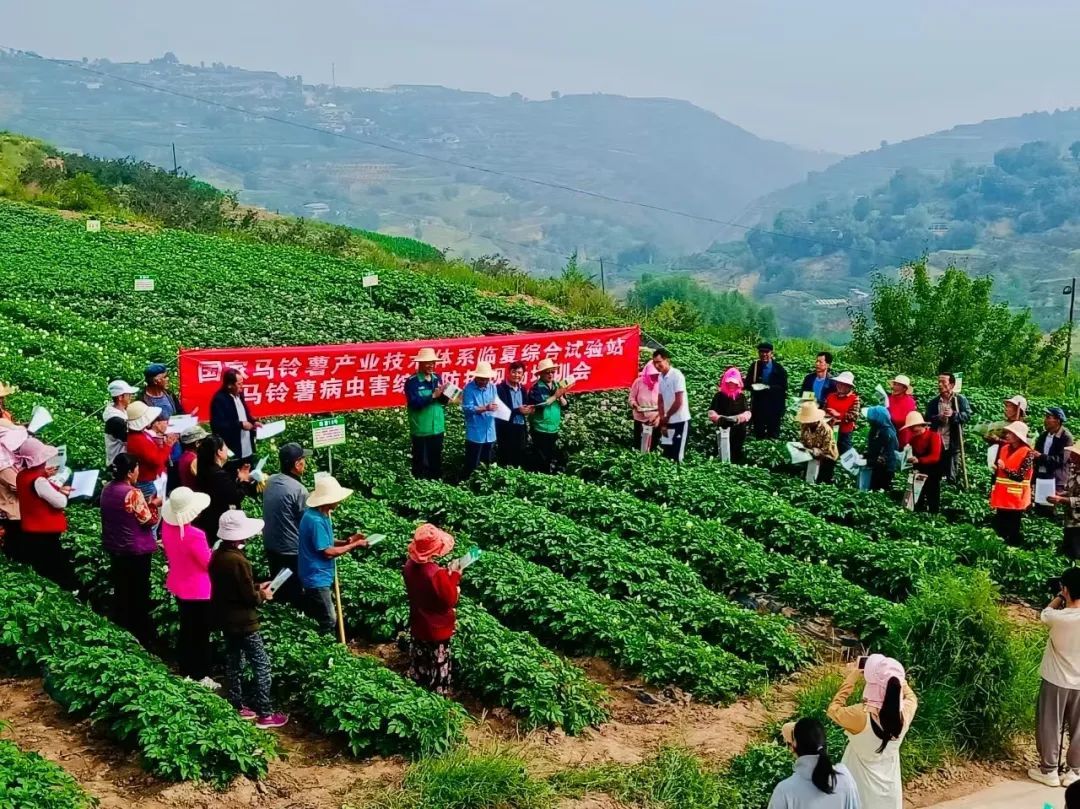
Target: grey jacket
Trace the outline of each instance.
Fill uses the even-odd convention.
[[[794,768],[794,774],[777,785],[768,804],[768,809],[860,809],[860,800],[855,782],[847,768],[842,764],[833,764],[837,774],[834,792],[830,794],[821,791],[811,782],[811,774],[818,761],[818,755],[808,755],[797,758]]]
[[[297,555],[299,546],[299,526],[309,492],[299,480],[291,475],[279,472],[269,478],[263,497],[263,516],[265,523],[263,534],[265,550],[287,555]]]

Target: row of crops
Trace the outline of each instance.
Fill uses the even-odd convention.
[[[349,633],[374,642],[392,639],[407,627],[408,609],[399,567],[416,520],[435,520],[487,551],[465,576],[454,648],[457,684],[470,697],[515,713],[523,727],[555,726],[574,734],[608,719],[611,698],[572,658],[597,656],[650,685],[678,684],[700,700],[727,701],[804,665],[816,656],[791,619],[745,607],[744,595],[763,592],[808,616],[824,616],[872,643],[903,619],[904,602],[930,574],[966,566],[984,567],[1009,593],[1033,597],[1057,564],[1046,548],[1007,549],[975,521],[948,525],[905,513],[883,498],[846,488],[823,491],[766,468],[725,468],[695,455],[682,468],[622,448],[630,434],[622,393],[582,395],[566,425],[564,440],[573,455],[572,475],[559,477],[490,468],[461,487],[412,480],[407,473],[408,440],[403,414],[389,410],[348,417],[349,443],[335,453],[335,474],[365,494],[342,507],[336,522],[388,534],[387,542],[338,563]],[[399,270],[384,271],[297,249],[251,245],[186,234],[86,233],[81,225],[20,206],[0,204],[0,282],[9,292],[0,303],[0,378],[23,388],[9,402],[24,419],[33,404],[47,405],[56,417],[43,438],[65,444],[76,467],[100,466],[104,384],[118,375],[136,381],[148,360],[172,360],[181,345],[302,344],[447,336],[581,326],[547,310]],[[50,694],[75,715],[91,716],[162,778],[224,782],[238,775],[261,777],[276,754],[272,737],[238,720],[223,699],[179,679],[98,614],[110,598],[96,512],[73,506],[66,544],[76,559],[83,601],[75,601],[25,570],[0,565],[4,664],[44,675]],[[285,608],[270,606],[263,621],[278,697],[310,725],[339,740],[352,754],[399,753],[414,756],[443,751],[461,741],[469,719],[461,704],[420,690],[374,657],[354,654],[318,635],[309,620]],[[672,340],[677,362],[687,371],[694,409],[703,410],[718,372],[728,363],[745,364],[746,350],[727,352],[689,340]],[[155,620],[167,640],[175,641],[176,617],[157,560]],[[460,419],[451,416],[446,465],[460,461]],[[131,280],[146,274],[156,279],[154,293],[132,292]],[[306,440],[306,423],[296,420],[282,439]],[[363,289],[359,278],[376,269],[380,285]],[[248,545],[256,568],[264,568],[257,546]]]

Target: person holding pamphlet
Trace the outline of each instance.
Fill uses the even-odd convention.
[[[286,580],[275,597],[277,601],[300,606],[302,594],[299,578],[299,565],[298,561],[300,524],[304,514],[309,493],[302,481],[308,459],[313,453],[296,443],[288,443],[279,448],[279,464],[281,471],[270,477],[263,493],[263,515],[265,522],[263,538],[264,546],[271,575],[275,576],[283,569],[290,569],[293,575]]]
[[[930,429],[930,424],[916,411],[908,414],[904,427],[909,437],[908,442],[911,452],[915,472],[926,477],[918,499],[915,503],[915,510],[938,514],[940,507],[940,487],[943,474],[942,459],[943,455],[941,434],[937,431]]]
[[[664,457],[677,463],[683,461],[689,430],[690,412],[687,395],[686,382],[682,371],[673,366],[669,352],[665,349],[661,348],[654,351],[652,361],[660,374],[658,398],[660,439],[661,452]]]
[[[63,589],[73,591],[79,587],[71,558],[59,540],[67,527],[66,509],[71,488],[51,480],[59,470],[60,463],[57,449],[29,436],[15,452],[17,468],[16,485],[21,522],[23,552],[26,560],[40,574],[53,580]]]
[[[233,464],[237,467],[251,464],[253,460],[256,435],[261,423],[255,420],[246,401],[243,389],[243,379],[239,371],[233,368],[227,368],[223,373],[221,386],[211,399],[211,429],[213,433],[220,436],[234,456]]]
[[[516,361],[509,366],[507,379],[499,383],[496,387],[497,395],[510,414],[506,419],[495,418],[496,436],[496,454],[499,465],[520,468],[524,466],[527,440],[527,417],[533,412],[533,408],[525,402],[526,391],[523,382],[526,368],[522,362]]]
[[[788,380],[786,371],[774,357],[774,346],[769,342],[762,342],[757,347],[759,359],[752,363],[746,375],[752,394],[752,422],[756,438],[779,438],[781,423],[786,406]]]
[[[446,395],[446,386],[434,369],[438,358],[433,348],[422,348],[413,359],[418,371],[406,381],[404,391],[406,398],[412,449],[412,475],[419,479],[440,479],[442,474],[442,455],[445,427],[445,405],[454,397]]]
[[[496,423],[495,412],[501,408],[496,389],[491,380],[494,375],[491,364],[480,360],[472,374],[472,380],[466,384],[463,392],[461,405],[464,417],[466,438],[463,477],[467,478],[482,464],[489,464],[493,461],[496,436]]]
[[[108,391],[110,398],[110,402],[104,409],[102,415],[104,425],[106,466],[111,465],[116,456],[125,451],[128,432],[126,411],[134,395],[138,393],[137,389],[122,380],[115,380],[108,385]]]
[[[1004,436],[1005,442],[999,448],[990,495],[990,506],[994,510],[993,529],[1009,545],[1017,546],[1021,544],[1021,521],[1023,514],[1031,505],[1035,454],[1028,444],[1028,428],[1026,423],[1017,421],[1010,424],[1005,428]]]
[[[860,413],[860,400],[854,389],[854,375],[846,371],[833,378],[834,390],[826,397],[825,411],[831,427],[838,428],[838,437],[837,441],[838,451],[842,455],[852,448],[852,438]]]
[[[264,521],[247,517],[243,511],[233,510],[222,513],[216,533],[221,542],[212,555],[209,566],[211,582],[211,608],[224,633],[226,654],[226,698],[243,719],[254,720],[258,727],[268,729],[281,727],[288,723],[288,715],[273,710],[270,696],[271,684],[271,665],[261,634],[257,609],[259,605],[274,598],[269,581],[256,585],[251,565],[244,553],[245,542],[261,532]],[[243,677],[245,661],[253,670],[251,679]],[[250,681],[250,690],[244,687]]]
[[[177,415],[182,415],[186,412],[182,406],[178,397],[170,388],[170,378],[167,366],[161,363],[149,363],[144,372],[144,390],[139,400],[148,406],[159,408],[166,421]],[[175,478],[175,464],[181,453],[181,446],[177,443],[172,445],[166,472],[169,478]],[[171,490],[177,481],[173,479],[167,479],[167,490]]]
[[[317,478],[313,492],[306,499],[307,508],[300,521],[298,540],[298,568],[300,583],[304,590],[307,612],[316,622],[323,633],[334,635],[338,619],[332,591],[335,578],[337,557],[369,544],[361,533],[352,534],[347,540],[335,540],[331,514],[344,500],[353,494],[353,490],[341,486],[334,477],[327,475]]]
[[[410,609],[411,659],[409,677],[422,686],[438,694],[445,695],[449,690],[452,680],[451,642],[456,626],[456,614],[463,563],[468,557],[452,562],[445,568],[439,566],[434,559],[447,555],[453,550],[455,542],[451,535],[429,523],[418,526],[408,547],[408,557],[402,570]]]
[[[865,411],[869,429],[865,458],[870,469],[870,491],[891,491],[895,474],[899,467],[897,434],[889,410],[882,406],[872,406]]]
[[[1064,490],[1068,475],[1066,456],[1066,449],[1074,443],[1073,437],[1065,425],[1066,415],[1061,407],[1049,407],[1044,412],[1044,428],[1035,441],[1033,456],[1035,460],[1035,511],[1045,516],[1052,516],[1053,506],[1048,503],[1047,495]]]
[[[813,401],[803,401],[795,419],[800,425],[800,440],[807,453],[820,465],[816,482],[823,483],[832,482],[836,463],[839,457],[835,434],[826,421],[825,414]]]
[[[210,503],[194,522],[209,538],[213,536],[221,515],[230,510],[241,508],[244,498],[255,494],[250,468],[246,465],[234,470],[227,464],[229,451],[221,437],[211,434],[200,443],[195,464],[196,473],[195,490],[210,496]]]
[[[192,523],[210,504],[210,497],[182,485],[173,490],[161,511],[162,525],[161,536],[168,568],[165,587],[177,600],[180,627],[177,651],[180,674],[214,690],[221,686],[209,677],[211,666],[211,649],[210,636],[212,627],[210,563],[211,557],[210,543],[205,533]]]
[[[538,472],[553,473],[561,463],[557,444],[562,422],[562,413],[570,405],[565,395],[568,384],[555,382],[556,365],[549,357],[539,362],[536,368],[537,379],[529,391],[527,402],[533,409],[530,420],[533,444],[537,457]]]
[[[118,454],[110,468],[111,480],[103,489],[100,500],[102,535],[102,546],[110,559],[110,577],[113,588],[111,619],[129,632],[149,651],[158,638],[150,615],[151,603],[151,561],[157,547],[153,529],[159,521],[158,508],[161,502],[155,497],[148,501],[136,486],[139,472],[139,462],[135,456],[127,452]]]
[[[634,426],[634,447],[649,452],[659,444],[658,436],[653,433],[659,425],[658,398],[658,386],[660,374],[651,360],[644,365],[639,376],[635,378],[629,389],[628,401],[632,411]],[[645,427],[649,428],[648,442],[645,433]]]
[[[168,433],[168,418],[157,406],[148,406],[140,400],[129,404],[126,412],[128,433],[126,451],[136,457],[139,463],[139,477],[136,484],[149,503],[154,497],[164,497],[168,463],[173,448],[177,441],[177,434]]]
[[[738,368],[730,367],[725,372],[719,382],[708,412],[708,418],[719,430],[724,429],[728,430],[728,442],[731,463],[740,464],[744,459],[744,446],[747,434],[747,425],[750,420],[751,414],[744,391],[742,376]]]
[[[1068,476],[1064,488],[1046,499],[1051,506],[1064,506],[1064,532],[1061,550],[1064,555],[1073,560],[1080,559],[1080,446],[1073,444],[1065,449],[1068,469]]]

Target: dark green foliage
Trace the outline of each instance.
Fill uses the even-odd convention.
[[[0,805],[17,809],[92,809],[98,805],[98,800],[86,792],[73,777],[62,768],[34,752],[25,752],[8,740],[0,740]]]

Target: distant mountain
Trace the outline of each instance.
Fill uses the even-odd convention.
[[[174,143],[178,165],[218,186],[240,191],[240,200],[267,208],[420,238],[463,255],[499,252],[541,269],[559,267],[570,251],[582,247],[588,256],[615,256],[626,251],[674,255],[703,248],[721,232],[717,226],[527,183],[505,176],[513,174],[722,219],[738,216],[752,200],[826,167],[835,157],[765,140],[685,101],[598,95],[557,96],[539,101],[424,86],[400,86],[379,90],[305,85],[301,78],[224,66],[185,66],[170,54],[147,63],[71,62],[60,64],[19,53],[0,54],[0,126],[40,137],[66,148],[111,157],[129,155],[171,168]],[[370,145],[377,144],[495,170],[486,172],[428,160]],[[84,66],[133,81],[170,89],[170,95],[80,69]],[[184,96],[197,96],[244,110],[246,114],[200,103]],[[341,137],[276,123],[270,117],[338,133]]]
[[[765,195],[746,210],[740,221],[747,225],[769,221],[777,212],[786,208],[807,209],[822,201],[845,197],[852,200],[888,181],[895,172],[902,169],[916,169],[922,172],[942,174],[957,160],[975,164],[989,164],[998,150],[1035,141],[1045,141],[1064,149],[1080,138],[1080,108],[1072,108],[1051,112],[1032,112],[1016,117],[992,119],[977,123],[959,125],[949,129],[893,144],[884,143],[880,148],[847,157],[820,171],[812,171],[805,180]]]

